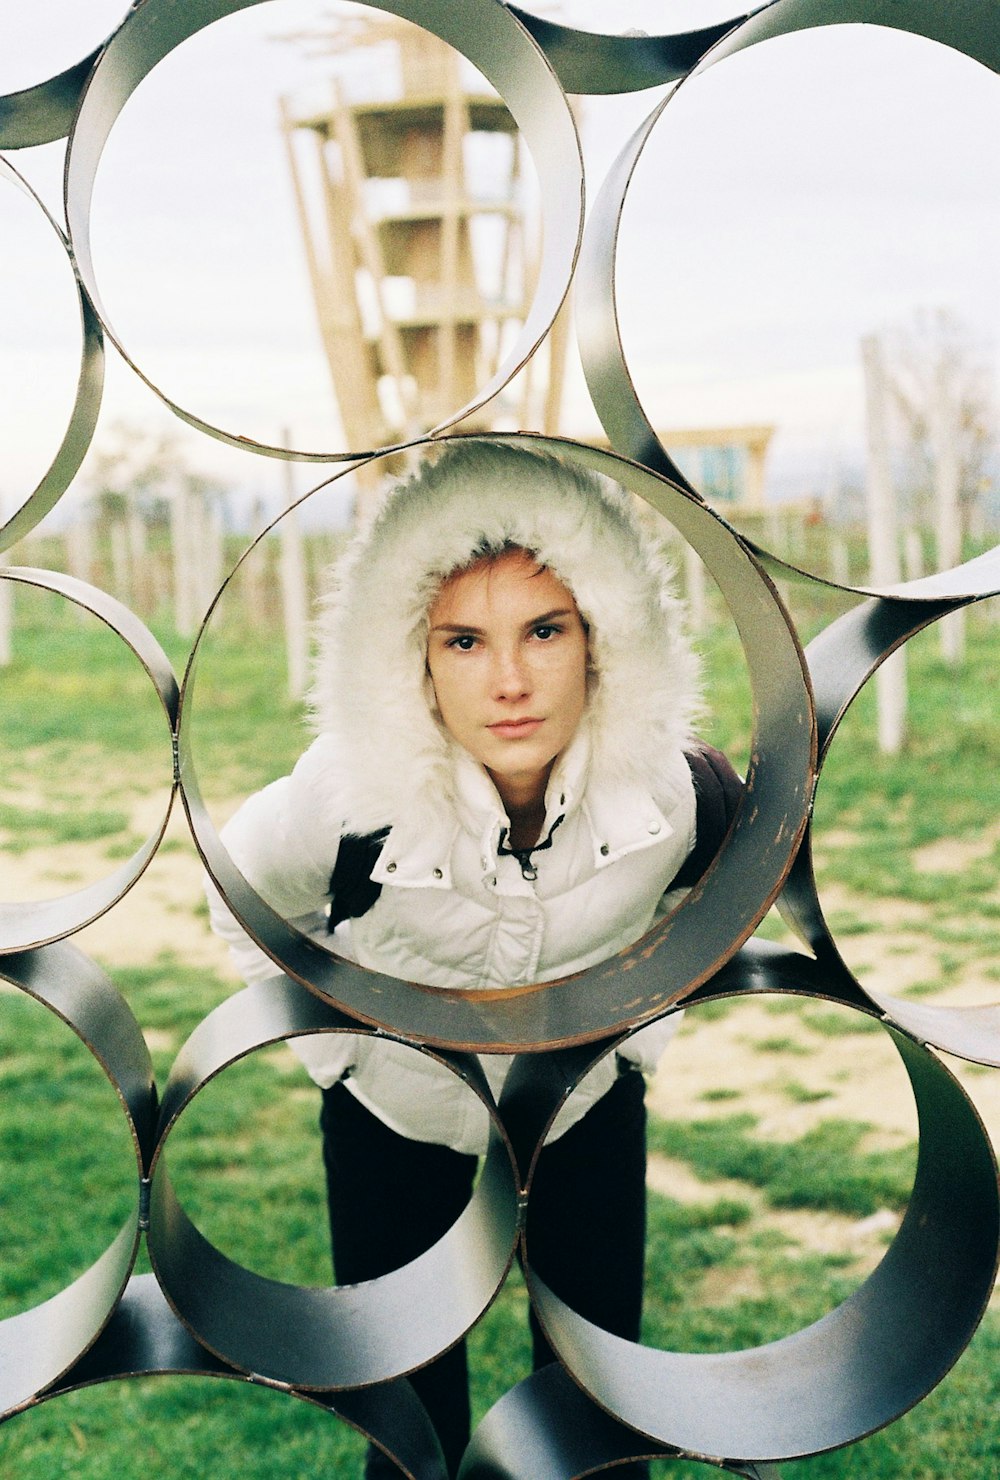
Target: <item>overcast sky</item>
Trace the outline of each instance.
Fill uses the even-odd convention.
[[[771,487],[784,495],[805,480],[821,494],[861,443],[860,336],[910,319],[918,308],[947,308],[965,319],[991,356],[1000,337],[1000,128],[1000,82],[976,63],[917,38],[868,27],[828,28],[756,47],[676,90],[640,164],[624,215],[618,299],[630,366],[650,417],[660,427],[768,421],[776,426]],[[107,308],[135,360],[180,403],[235,432],[274,442],[289,428],[296,446],[337,446],[335,410],[310,299],[277,120],[277,98],[321,88],[329,65],[278,39],[332,9],[328,0],[271,0],[209,28],[166,59],[131,98],[107,146],[95,191],[94,256]],[[78,348],[71,279],[54,238],[27,200],[4,186],[0,302],[0,494],[8,505],[41,474],[59,442],[73,392]],[[0,0],[0,92],[25,87],[75,61],[115,25],[122,0]],[[277,464],[209,442],[176,422],[113,353],[99,437],[122,418],[145,427],[173,427],[186,457],[242,490],[278,497],[282,476]],[[582,123],[591,201],[621,144],[659,98],[648,92],[625,99],[586,100]],[[710,0],[617,0],[616,28],[682,29],[725,17],[732,7]],[[58,215],[63,144],[8,155]],[[598,429],[580,376],[570,378],[565,431],[585,437]],[[597,29],[611,8],[602,0],[565,0],[561,18]],[[320,475],[300,468],[295,475],[302,491]]]

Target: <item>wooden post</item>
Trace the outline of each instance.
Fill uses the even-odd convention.
[[[131,600],[139,614],[148,619],[154,609],[155,600],[148,554],[148,546],[145,523],[135,498],[128,498],[125,526],[130,580]]]
[[[873,585],[883,586],[899,583],[900,573],[896,493],[891,474],[887,426],[884,364],[881,345],[875,335],[862,339],[861,350],[865,381],[867,437],[867,502],[870,578]],[[878,744],[882,753],[895,754],[901,748],[905,733],[907,695],[906,650],[901,649],[882,664],[875,676],[878,713]]]
[[[935,375],[935,387],[931,405],[931,438],[934,460],[934,487],[936,554],[938,569],[947,570],[960,563],[962,539],[960,500],[961,472],[959,450],[959,428],[960,412],[953,364],[946,348],[941,348]],[[938,624],[941,652],[946,662],[954,666],[963,660],[965,649],[965,610],[960,609],[941,619]]]
[[[13,626],[13,588],[10,580],[0,580],[0,667],[10,666],[13,656],[12,640]],[[0,567],[10,564],[8,553],[4,550],[0,555]]]
[[[191,538],[192,500],[187,489],[179,482],[171,499],[171,541],[172,549],[175,629],[180,636],[192,636],[196,629],[196,604],[194,574],[192,567],[193,548],[196,542]]]
[[[841,586],[847,586],[850,581],[850,568],[847,542],[843,534],[835,531],[830,538],[829,554],[831,575],[832,581]]]
[[[269,558],[270,541],[264,539],[256,547],[251,555],[241,566],[238,579],[243,608],[244,621],[251,628],[260,629],[266,625],[268,608],[268,588],[267,565]],[[258,496],[254,502],[251,518],[251,530],[256,535],[261,531],[266,521],[266,514],[263,500]]]
[[[75,520],[68,526],[66,537],[67,563],[69,573],[83,581],[93,583],[94,576],[93,505],[89,502],[81,507]]]
[[[197,600],[199,619],[203,617],[222,583],[223,545],[222,519],[218,507],[210,504],[204,496],[199,496],[196,501],[199,516],[198,527],[200,555],[197,571]]]
[[[922,538],[918,529],[911,525],[904,530],[903,545],[904,564],[907,581],[911,581],[921,578],[924,573],[924,556]]]
[[[288,691],[290,699],[299,700],[305,695],[308,679],[308,593],[303,544],[298,508],[294,505],[295,495],[293,466],[289,460],[282,463],[287,510],[280,520],[281,544],[280,570],[288,677]],[[284,446],[290,446],[289,433],[284,432]]]
[[[117,598],[128,605],[134,601],[132,586],[127,532],[124,522],[117,516],[112,519],[109,529],[110,550],[112,569],[112,591]]]

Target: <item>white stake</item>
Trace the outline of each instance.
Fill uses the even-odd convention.
[[[884,364],[880,343],[874,335],[862,339],[861,349],[865,378],[867,434],[867,500],[870,578],[873,585],[891,585],[900,581],[897,500],[890,467],[887,427]],[[893,754],[900,750],[905,734],[907,694],[905,650],[901,649],[882,664],[876,675],[879,749],[884,753]]]

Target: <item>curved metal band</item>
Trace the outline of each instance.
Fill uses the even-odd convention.
[[[417,1259],[390,1274],[358,1285],[320,1289],[286,1284],[265,1278],[229,1260],[200,1234],[178,1201],[160,1158],[169,1132],[192,1097],[218,1073],[254,1049],[306,1033],[358,1031],[357,1025],[287,978],[271,978],[226,1000],[200,1024],[185,1046],[165,1092],[161,1131],[153,1167],[148,1247],[157,1276],[174,1310],[200,1343],[233,1367],[292,1387],[319,1391],[379,1384],[420,1367],[456,1343],[486,1310],[505,1280],[515,1249],[520,1214],[512,1156],[480,1068],[475,1060],[433,1056],[462,1078],[483,1102],[494,1121],[489,1150],[470,1203],[442,1239]]]
[[[699,1456],[773,1462],[811,1455],[852,1442],[893,1421],[925,1396],[943,1378],[969,1342],[988,1303],[1000,1248],[1000,1201],[995,1160],[981,1120],[958,1082],[930,1051],[888,1027],[910,1078],[919,1117],[919,1154],[914,1186],[902,1226],[878,1267],[846,1301],[811,1326],[762,1347],[719,1354],[689,1354],[652,1350],[614,1337],[587,1322],[556,1297],[530,1268],[530,1216],[525,1242],[526,1275],[532,1300],[552,1345],[580,1386],[615,1417],[655,1442]],[[697,995],[700,1001],[774,987],[822,997],[840,997],[816,962],[753,944]]]
[[[613,1480],[624,1462],[680,1457],[675,1449],[650,1443],[598,1407],[573,1381],[558,1362],[537,1370],[503,1395],[478,1424],[463,1459],[457,1480],[553,1480],[574,1480],[607,1472]],[[768,1465],[734,1463],[725,1465],[725,1473],[744,1477],[748,1480],[780,1480],[778,1470]],[[719,1467],[713,1464],[710,1469],[718,1476]]]
[[[644,410],[628,368],[618,320],[616,296],[616,259],[622,216],[633,173],[651,132],[677,92],[720,60],[779,35],[833,24],[866,23],[912,32],[948,46],[995,71],[1000,70],[1000,41],[995,6],[988,0],[973,0],[961,6],[943,6],[932,0],[897,0],[890,6],[882,0],[773,0],[735,27],[709,51],[671,94],[657,105],[632,136],[609,171],[591,211],[581,253],[574,298],[581,357],[590,395],[613,448],[659,471],[685,487],[692,488],[662,444]]]
[[[125,1001],[100,969],[74,947],[61,943],[18,956],[0,957],[0,979],[31,996],[64,1021],[94,1055],[122,1102],[135,1147],[137,1166],[134,1212],[109,1246],[85,1273],[50,1299],[0,1323],[0,1416],[27,1406],[78,1362],[110,1320],[132,1270],[140,1238],[140,1207],[139,1178],[150,1151],[155,1118],[155,1096],[150,1059],[141,1030]]]
[[[965,595],[934,600],[930,594],[922,599],[879,598],[862,603],[833,622],[811,642],[805,651],[815,690],[822,765],[835,733],[849,706],[888,656],[924,627],[974,598]],[[940,1006],[910,1001],[860,985],[862,990],[887,1018],[917,1039],[968,1060],[1000,1068],[1000,1005],[969,1007]],[[850,977],[824,916],[812,857],[812,821],[779,901],[782,914],[828,968]],[[1000,578],[1000,548],[957,569],[910,584],[909,591],[961,590],[975,576],[994,587],[982,595],[994,594]]]
[[[709,48],[747,17],[737,13],[732,19],[684,33],[653,35],[641,34],[600,34],[576,29],[528,12],[520,6],[509,5],[545,52],[566,92],[576,94],[620,94],[643,90],[676,80],[696,65]]]
[[[101,49],[97,47],[84,58],[61,72],[26,89],[0,96],[0,149],[20,149],[53,142],[68,136],[81,91]]]
[[[804,580],[828,589],[883,599],[890,605],[898,603],[902,606],[926,606],[927,613],[921,626],[956,608],[1000,593],[1000,546],[996,546],[955,566],[907,581],[878,586],[862,583],[839,583],[811,572],[767,551],[750,538],[742,537],[775,579]],[[879,626],[886,620],[881,616],[875,620]]]
[[[175,787],[173,775],[162,823],[131,856],[108,877],[73,893],[31,903],[0,903],[0,954],[28,949],[65,937],[103,914],[125,895],[143,873],[162,839],[169,820]],[[59,594],[101,620],[130,648],[148,674],[172,732],[178,714],[179,692],[175,675],[158,641],[134,613],[107,593],[71,576],[52,571],[18,567],[0,567],[0,578]]]
[[[289,926],[251,889],[223,847],[198,790],[190,730],[199,637],[184,679],[179,732],[182,796],[197,844],[209,870],[238,919],[281,968],[361,1022],[384,1027],[410,1041],[484,1052],[536,1050],[599,1039],[657,1016],[714,973],[753,930],[781,888],[805,825],[814,783],[815,739],[811,697],[801,652],[775,588],[736,535],[716,514],[653,474],[599,450],[563,440],[517,434],[501,439],[513,445],[541,449],[615,479],[656,508],[700,555],[722,591],[744,647],[753,694],[756,725],[746,798],[720,856],[682,905],[628,950],[564,982],[489,991],[431,990],[345,962]]]
[[[0,528],[0,551],[6,550],[30,532],[55,505],[71,483],[89,448],[99,415],[104,383],[104,348],[100,325],[76,275],[65,236],[36,193],[8,161],[0,156],[0,178],[14,184],[35,203],[58,238],[67,258],[68,266],[74,273],[82,336],[81,359],[75,398],[69,421],[61,443],[46,473],[17,511]]]
[[[246,1374],[227,1366],[198,1344],[170,1309],[152,1273],[131,1278],[113,1316],[93,1347],[53,1386],[36,1396],[36,1404],[82,1388],[132,1377],[181,1375],[228,1378],[246,1382]],[[325,1410],[349,1424],[386,1453],[409,1480],[447,1480],[438,1442],[422,1405],[405,1378],[376,1388],[334,1395],[290,1392],[290,1396]],[[256,1384],[273,1389],[275,1385],[255,1377]]]
[[[507,6],[496,0],[464,0],[460,8],[447,0],[380,0],[379,8],[415,23],[453,46],[477,66],[498,91],[525,138],[539,176],[543,229],[543,252],[533,303],[511,350],[488,383],[434,430],[459,422],[497,394],[532,355],[551,326],[568,290],[580,244],[583,214],[583,166],[575,124],[568,103],[544,54]],[[87,82],[70,138],[66,174],[66,215],[80,273],[107,335],[146,384],[184,421],[222,442],[269,456],[311,462],[341,461],[368,455],[373,449],[334,450],[321,453],[292,451],[225,431],[175,403],[131,359],[102,305],[91,248],[89,215],[95,178],[105,143],[125,103],[147,74],[169,53],[212,22],[263,2],[252,0],[140,0],[107,45]]]

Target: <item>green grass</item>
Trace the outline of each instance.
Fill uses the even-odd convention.
[[[239,1477],[243,1480],[301,1480],[316,1475],[361,1477],[364,1445],[360,1437],[338,1418],[301,1399],[242,1382],[181,1377],[133,1380],[70,1394],[9,1421],[0,1432],[0,1452],[22,1480],[54,1480],[65,1475],[90,1480],[120,1480],[124,1474],[146,1474],[162,1480],[187,1480],[190,1476]]]
[[[0,994],[0,1164],[4,1169],[3,1202],[5,1216],[0,1219],[0,1316],[10,1316],[52,1295],[83,1273],[135,1212],[137,1166],[125,1120],[116,1095],[89,1051],[64,1024],[30,998],[7,991]]]
[[[79,779],[86,779],[86,794],[109,787],[169,788],[172,770],[169,728],[149,678],[124,643],[93,617],[80,620],[68,604],[40,592],[17,590],[14,660],[2,673],[0,741],[5,759],[4,788],[41,780],[47,797],[60,794],[64,802],[80,801]],[[205,793],[240,794],[271,780],[294,762],[306,738],[300,705],[287,699],[286,657],[274,639],[248,642],[238,626],[221,623],[219,632],[209,628],[202,647],[191,713],[195,761]],[[180,681],[190,645],[165,626],[153,627]]]
[[[824,1099],[830,1098],[830,1092],[825,1090],[812,1088],[795,1081],[786,1081],[779,1086],[781,1093],[793,1103],[802,1104],[818,1103]]]
[[[790,1054],[794,1056],[808,1056],[811,1050],[797,1038],[789,1036],[775,1036],[752,1040],[752,1047],[756,1052],[779,1054]]]
[[[916,1146],[868,1152],[858,1149],[872,1127],[860,1122],[825,1120],[795,1141],[777,1142],[757,1137],[755,1118],[748,1113],[704,1121],[653,1121],[650,1131],[650,1147],[658,1153],[687,1161],[701,1178],[740,1179],[761,1189],[771,1207],[823,1209],[862,1219],[882,1208],[902,1209],[909,1197],[915,1166]]]
[[[128,829],[129,819],[125,812],[101,810],[82,811],[78,810],[49,812],[0,803],[0,830],[11,834],[5,845],[7,851],[22,852],[35,848],[64,843],[86,843],[114,837]]]
[[[800,1012],[801,1019],[808,1027],[821,1036],[837,1038],[847,1035],[861,1035],[881,1032],[881,1025],[877,1019],[859,1011],[841,1010],[815,1010],[810,1008]]]

